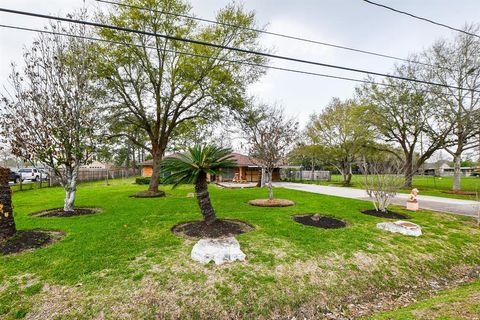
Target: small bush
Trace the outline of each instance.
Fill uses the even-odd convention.
[[[135,183],[139,185],[149,185],[151,180],[151,177],[138,177],[135,179]],[[160,178],[159,181],[160,184],[162,184],[163,178]]]
[[[149,185],[151,180],[151,177],[139,177],[135,179],[135,183],[139,185]]]

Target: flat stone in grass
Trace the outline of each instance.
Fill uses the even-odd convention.
[[[267,199],[254,199],[256,200],[251,200],[248,202],[250,205],[264,207],[282,207],[293,206],[294,202],[290,200],[282,199],[271,199],[273,200]]]
[[[227,237],[229,238],[211,239],[202,239],[197,242],[194,246],[191,253],[191,258],[195,261],[206,264],[213,260],[216,265],[237,261],[244,261],[246,256],[241,250],[239,242],[233,237]]]
[[[379,223],[377,224],[377,228],[388,231],[394,233],[398,233],[409,236],[413,236],[417,237],[422,235],[421,227],[418,225],[410,222],[399,220],[400,221],[392,222],[387,222]]]

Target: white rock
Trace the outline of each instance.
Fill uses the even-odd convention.
[[[417,237],[422,235],[421,227],[418,225],[410,222],[399,220],[400,221],[392,222],[387,222],[379,223],[377,224],[377,228],[388,231],[394,233],[399,233],[404,235],[413,236]]]
[[[197,242],[194,246],[191,253],[191,258],[195,261],[206,264],[213,260],[217,266],[226,262],[232,262],[237,260],[241,261],[245,261],[245,254],[241,251],[239,242],[233,237],[228,238],[212,239],[202,239]]]

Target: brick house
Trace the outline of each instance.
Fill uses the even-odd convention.
[[[220,169],[223,171],[223,175],[218,177],[216,176],[208,176],[208,180],[211,182],[225,182],[229,181],[244,182],[258,182],[261,178],[261,166],[259,161],[252,157],[237,153],[232,153],[232,159],[238,164],[233,168],[228,168]],[[152,160],[148,160],[140,164],[142,168],[142,176],[149,177],[151,176],[153,171]],[[274,181],[280,181],[280,168],[275,168],[272,179]]]

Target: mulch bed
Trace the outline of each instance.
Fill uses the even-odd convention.
[[[183,223],[176,225],[171,229],[173,233],[181,236],[185,236],[191,238],[216,238],[232,236],[252,231],[254,228],[253,226],[241,221],[235,220],[222,220],[218,219],[215,223],[208,225],[203,221],[194,221]]]
[[[411,217],[407,215],[400,213],[387,210],[386,212],[378,211],[371,209],[373,210],[365,210],[361,211],[362,213],[373,216],[378,217],[390,219],[411,219]]]
[[[48,245],[58,241],[63,237],[64,233],[57,231],[28,230],[27,230],[23,231],[18,231],[15,235],[8,239],[0,242],[0,255],[6,255],[23,252],[27,250],[40,248]]]
[[[37,217],[68,217],[85,215],[89,215],[101,212],[101,209],[97,208],[74,208],[74,211],[64,211],[63,208],[57,208],[59,209],[54,209],[33,213],[30,215]]]
[[[248,201],[249,204],[254,206],[267,207],[282,207],[293,206],[295,203],[293,201],[284,199],[275,199],[271,200],[267,199],[254,199],[256,200],[252,200]]]
[[[442,193],[450,194],[461,195],[467,195],[476,196],[477,193],[475,192],[469,191],[465,191],[459,190],[457,191],[443,191]]]
[[[130,196],[130,197],[135,198],[156,198],[165,197],[166,195],[167,194],[163,191],[154,192],[146,190],[147,191],[142,191]]]
[[[331,217],[325,216],[321,216],[310,214],[304,215],[297,215],[293,217],[294,221],[295,221],[304,225],[317,227],[327,229],[334,229],[343,228],[347,225],[344,221]]]

